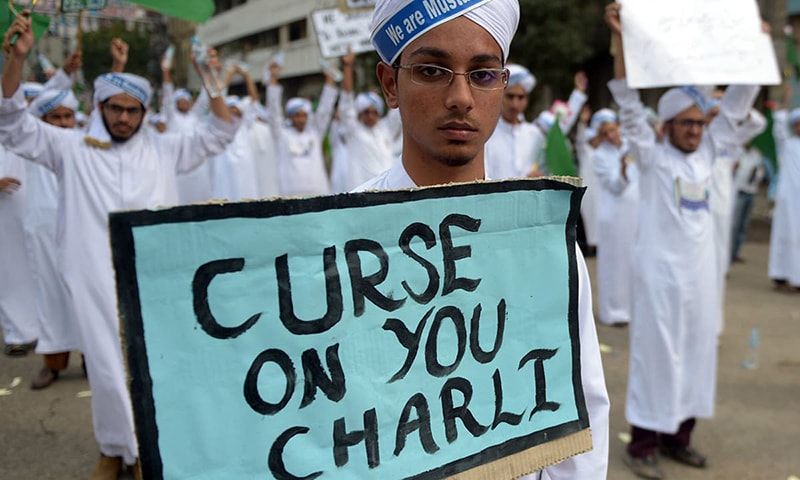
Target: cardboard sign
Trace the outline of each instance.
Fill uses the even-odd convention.
[[[375,192],[233,204],[186,206],[164,210],[116,213],[109,220],[140,455],[145,478],[240,479],[262,478],[381,479],[512,479],[592,448],[581,381],[575,227],[583,189],[550,180],[523,180],[386,192]]]
[[[668,2],[655,2],[651,0],[618,0],[623,5],[621,15],[624,52],[628,83],[631,88],[642,88],[681,85],[718,85],[725,84],[774,85],[780,83],[780,75],[771,37],[763,32],[757,2],[750,0],[672,0]]]
[[[370,24],[373,10],[359,10],[344,12],[336,8],[331,9],[319,10],[312,12],[312,18],[321,53],[324,58],[331,58],[340,57],[346,54],[349,46],[356,53],[374,50],[370,38]]]

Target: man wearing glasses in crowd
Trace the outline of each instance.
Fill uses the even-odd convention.
[[[211,99],[209,120],[190,134],[165,136],[141,127],[152,92],[149,82],[141,77],[121,72],[124,65],[115,65],[112,72],[95,79],[93,100],[96,109],[87,132],[60,128],[42,122],[29,114],[19,86],[25,59],[34,43],[29,10],[18,16],[7,32],[3,45],[6,61],[2,78],[3,97],[0,106],[0,143],[23,158],[40,164],[56,173],[60,193],[58,211],[60,225],[57,242],[60,273],[67,292],[67,301],[85,358],[92,399],[93,426],[101,457],[89,480],[112,480],[118,477],[123,464],[136,465],[138,455],[133,426],[133,417],[121,350],[115,283],[111,259],[108,226],[108,213],[120,210],[153,208],[177,203],[176,174],[197,167],[205,159],[221,153],[234,136],[235,130],[223,98]],[[9,41],[14,34],[19,36],[13,47]],[[127,46],[117,44],[126,54]]]

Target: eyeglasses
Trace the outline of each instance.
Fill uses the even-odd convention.
[[[107,111],[114,115],[119,116],[123,114],[123,112],[128,114],[128,116],[134,117],[142,114],[143,110],[141,107],[125,107],[115,104],[105,104],[104,106],[106,111]]]
[[[445,87],[451,84],[455,75],[460,75],[465,76],[468,82],[471,87],[480,90],[495,90],[505,88],[508,82],[509,76],[509,71],[504,68],[489,68],[477,69],[465,72],[454,72],[453,70],[440,66],[428,64],[414,64],[402,65],[399,64],[392,67],[396,68],[407,69],[411,74],[411,81],[418,85],[432,87]]]
[[[684,119],[678,119],[676,120],[672,120],[671,122],[681,127],[686,128],[697,127],[702,128],[706,126],[706,120]]]

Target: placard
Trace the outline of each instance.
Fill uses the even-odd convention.
[[[343,11],[348,11],[362,9],[374,9],[376,4],[376,0],[339,0],[339,9]]]
[[[345,12],[335,8],[313,11],[312,18],[321,53],[323,57],[328,59],[342,56],[346,54],[349,46],[356,53],[375,50],[369,38],[371,33],[370,27],[372,11],[363,9]]]
[[[61,11],[64,13],[74,13],[83,10],[99,10],[105,8],[107,1],[105,0],[61,0]]]
[[[583,189],[548,179],[468,184],[389,192],[373,192],[231,204],[183,206],[164,210],[116,213],[110,216],[111,239],[141,462],[145,478],[240,479],[262,478],[379,479],[512,479],[592,448],[581,380],[575,226]]]
[[[682,85],[725,85],[734,84],[757,85],[775,85],[780,83],[780,74],[770,34],[763,32],[757,2],[750,0],[673,0],[660,2],[649,0],[618,0],[622,5],[621,14],[624,56],[626,65],[628,85],[632,88],[643,88]]]

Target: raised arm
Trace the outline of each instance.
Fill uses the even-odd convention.
[[[111,72],[118,73],[124,72],[128,59],[129,46],[125,41],[120,38],[113,38],[110,47],[110,52],[112,60]]]
[[[43,86],[44,90],[60,90],[71,89],[73,85],[72,74],[82,67],[82,55],[79,50],[69,55],[61,68],[59,68],[56,72]]]
[[[207,92],[209,99],[209,109],[214,116],[227,123],[232,123],[231,115],[222,95],[211,98],[213,97]],[[207,52],[207,62],[210,67],[215,68],[219,67],[219,59],[216,50],[210,47]],[[198,75],[202,78],[202,75],[200,69],[195,60],[194,56],[191,56],[192,63]]]
[[[333,117],[336,101],[338,97],[338,90],[332,73],[326,70],[324,72],[326,79],[319,102],[317,109],[314,113],[313,117],[313,123],[317,131],[320,135],[324,135],[328,128]]]
[[[568,100],[569,113],[559,120],[562,131],[566,134],[570,131],[575,124],[588,98],[586,93],[588,88],[588,78],[584,71],[580,71],[575,74],[574,81],[574,88]]]

